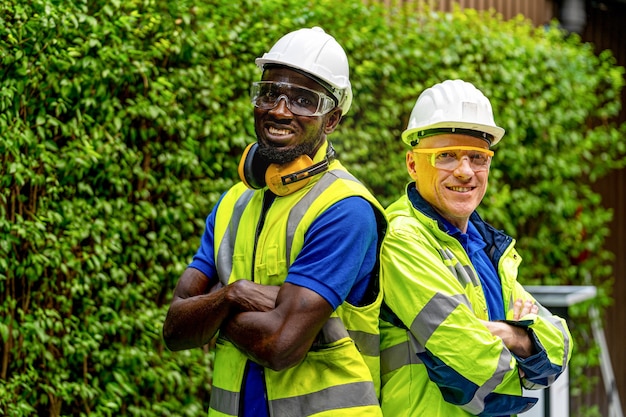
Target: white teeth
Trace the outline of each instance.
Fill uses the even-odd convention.
[[[286,135],[290,134],[290,131],[285,129],[278,129],[274,127],[270,127],[268,130],[270,134],[275,135]]]
[[[451,187],[449,188],[453,191],[462,192],[467,192],[471,191],[471,188],[457,187]]]

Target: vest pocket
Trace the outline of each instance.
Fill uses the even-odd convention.
[[[267,275],[269,277],[274,277],[279,274],[278,253],[278,249],[277,245],[273,245],[268,247],[265,253],[265,263]]]

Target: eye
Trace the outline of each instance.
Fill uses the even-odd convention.
[[[487,155],[483,153],[477,152],[476,153],[472,153],[468,155],[470,159],[474,164],[479,165],[485,165],[488,163],[489,159]]]
[[[300,94],[294,98],[293,102],[298,105],[298,106],[307,108],[314,107],[316,102],[315,98],[311,95],[307,94]]]
[[[263,93],[262,92],[262,96],[269,100],[273,100],[277,98],[278,97],[278,93],[275,90],[269,89]]]
[[[266,103],[270,103],[274,101],[277,97],[275,89],[267,85],[263,85],[258,89],[258,93],[256,95],[257,99],[261,101]]]
[[[457,157],[455,152],[447,151],[443,152],[441,152],[436,154],[436,159],[440,161],[443,161],[456,160]]]

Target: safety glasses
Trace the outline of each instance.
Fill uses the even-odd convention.
[[[281,99],[285,99],[287,108],[294,114],[302,116],[320,116],[326,114],[336,106],[335,101],[330,97],[320,92],[316,91],[300,86],[288,83],[265,81],[261,81],[252,83],[251,92],[251,102],[258,108],[265,110],[269,110],[275,108]]]
[[[454,171],[460,164],[462,159],[467,157],[471,169],[476,172],[484,171],[489,169],[490,163],[495,152],[487,149],[469,146],[454,146],[452,147],[430,148],[414,148],[413,152],[419,154],[426,154],[430,156],[429,160],[432,166],[441,170]]]

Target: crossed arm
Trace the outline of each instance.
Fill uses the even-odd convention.
[[[508,324],[509,323],[494,321],[487,321],[481,320],[493,335],[499,337],[510,351],[520,358],[526,358],[535,353],[534,349],[534,345],[527,330],[521,327]],[[517,299],[514,304],[514,320],[517,321],[528,314],[537,314],[539,307],[530,300],[525,300]]]
[[[173,350],[189,349],[207,344],[218,330],[235,345],[253,360],[263,366],[276,370],[286,369],[298,363],[306,354],[318,333],[332,313],[332,307],[325,299],[310,289],[287,283],[280,287],[260,285],[247,280],[240,280],[225,286],[211,282],[201,271],[189,267],[181,276],[174,292],[174,297],[166,317],[163,330],[163,336],[167,347]]]

